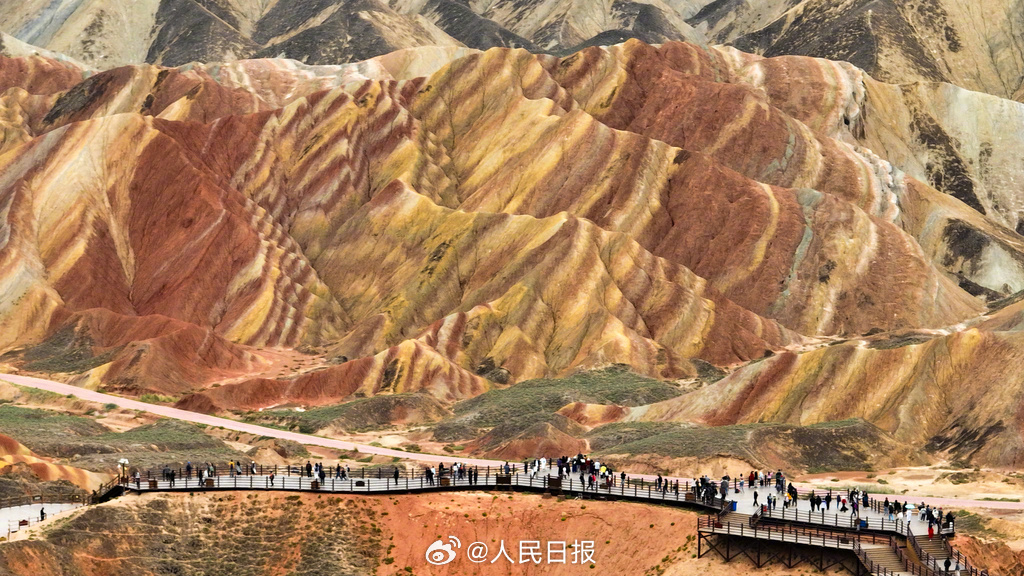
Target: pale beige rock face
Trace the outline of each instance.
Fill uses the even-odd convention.
[[[968,89],[1019,100],[1024,80],[1024,40],[1020,33],[1024,20],[1024,4],[1019,0],[929,0],[914,2],[868,2],[860,0],[804,0],[796,2],[779,0],[748,0],[722,3],[689,20],[713,42],[734,44],[745,50],[770,55],[797,54],[851,60],[879,79],[899,84],[920,81],[947,81]]]
[[[151,39],[150,32],[160,0],[87,0],[83,2],[68,0],[53,2],[46,0],[27,0],[23,2],[6,2],[0,5],[0,18],[4,31],[35,45],[76,58],[92,66],[102,69],[145,61]]]

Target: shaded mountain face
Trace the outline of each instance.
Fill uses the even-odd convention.
[[[987,0],[982,2],[966,3],[949,0],[916,0],[907,2],[891,0],[719,0],[708,4],[688,21],[714,41],[733,45],[742,50],[771,56],[788,55],[806,55],[850,62],[880,80],[896,83],[924,82],[949,82],[962,87],[1020,101],[1024,98],[1024,60],[1021,56],[1024,41],[1019,32],[1024,21],[1024,4],[1019,0]]]
[[[422,46],[466,46],[478,49],[509,47],[565,54],[588,44],[610,44],[634,37],[652,43],[676,40],[703,41],[703,37],[687,25],[674,3],[655,0],[598,3],[573,0],[515,2],[468,2],[461,0],[141,0],[29,0],[0,7],[2,31],[28,44],[49,48],[101,68],[146,62],[169,66],[257,57],[287,57],[311,64],[337,64],[362,60],[403,48]]]
[[[944,82],[1014,100],[1024,100],[1024,61],[1019,31],[1024,27],[1023,0],[990,0],[968,3],[946,0],[709,0],[610,0],[603,2],[573,0],[136,0],[25,0],[0,7],[1,30],[21,41],[64,54],[101,69],[145,62],[169,66],[257,57],[288,57],[309,64],[338,64],[371,58],[402,48],[422,46],[511,47],[564,56],[590,45],[611,45],[633,38],[652,44],[675,41],[722,43],[765,56],[804,55],[850,62],[881,81],[902,84],[918,81]]]

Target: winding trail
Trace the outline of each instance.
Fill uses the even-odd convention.
[[[474,466],[503,466],[503,461],[409,452],[349,442],[250,424],[233,420],[144,402],[94,391],[71,385],[23,375],[0,374],[0,380],[21,386],[48,391],[63,395],[71,395],[87,401],[105,404],[112,403],[122,408],[143,411],[160,416],[210,426],[218,426],[230,430],[297,442],[302,444],[397,458],[419,462],[448,463],[455,461]],[[1024,502],[1011,502],[908,496],[899,496],[899,499],[916,503],[921,502],[945,508],[982,508],[1008,510],[1024,510]],[[653,479],[652,475],[630,474],[634,478]],[[878,494],[880,498],[897,496]],[[691,479],[679,478],[680,482]]]

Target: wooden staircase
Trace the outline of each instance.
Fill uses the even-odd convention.
[[[921,550],[926,556],[920,559],[922,563],[934,570],[940,571],[944,570],[944,561],[949,555],[945,545],[941,536],[936,535],[934,538],[930,539],[925,535],[914,535],[914,539]],[[951,568],[956,568],[952,565]]]
[[[750,514],[741,513],[736,511],[730,511],[720,517],[720,521],[724,524],[732,523],[737,524],[749,525],[750,519]]]

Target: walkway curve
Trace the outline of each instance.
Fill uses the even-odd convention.
[[[12,384],[53,392],[62,395],[71,395],[84,400],[103,404],[112,403],[122,408],[143,411],[159,416],[268,437],[293,441],[303,444],[423,462],[440,463],[460,462],[472,466],[503,466],[504,461],[468,458],[452,455],[442,455],[410,452],[349,442],[261,426],[209,415],[149,403],[94,391],[71,385],[33,377],[0,373],[0,381],[6,381]],[[1012,510],[1024,510],[1024,502],[1011,502],[879,494],[874,495],[881,499],[887,497],[918,503],[922,501],[931,505],[946,508],[982,508]],[[631,478],[653,479],[654,475],[630,474]],[[692,480],[687,478],[677,478],[681,481]],[[806,484],[807,490],[815,487]]]

